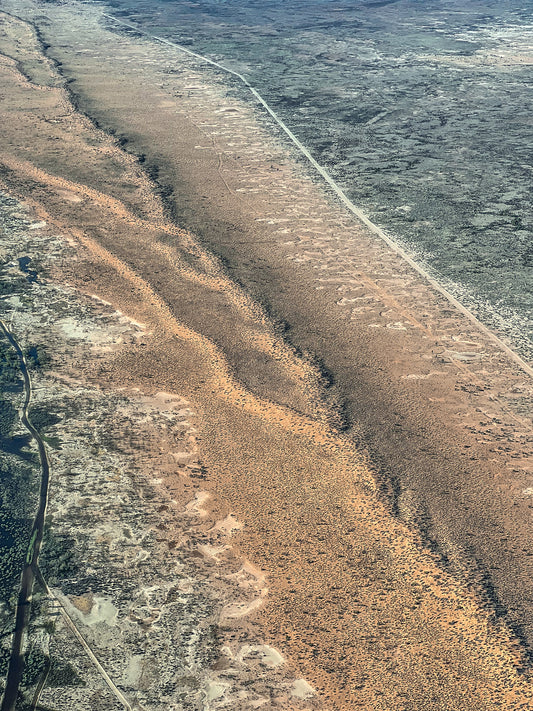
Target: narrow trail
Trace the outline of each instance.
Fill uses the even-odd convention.
[[[107,13],[102,13],[102,16],[113,22],[132,29],[139,34],[174,48],[237,78],[250,92],[327,184],[350,212],[400,256],[439,293],[447,299],[456,309],[473,323],[514,362],[529,376],[533,378],[533,366],[528,363],[486,326],[467,308],[444,287],[423,267],[419,264],[389,235],[383,229],[372,222],[364,212],[353,203],[324,167],[319,164],[308,149],[298,138],[243,75],[217,62],[195,52],[179,44],[145,31],[133,24],[117,18]]]
[[[134,708],[138,711],[142,711],[142,707],[138,703],[133,707],[122,693],[117,687],[98,660],[92,650],[83,637],[69,613],[63,601],[49,587],[42,575],[39,568],[36,573],[39,581],[51,599],[57,603],[60,612],[66,625],[78,641],[112,693],[123,705],[127,711],[134,711]]]
[[[134,710],[103,668],[77,628],[60,599],[50,590],[39,569],[39,557],[42,543],[48,499],[51,466],[43,439],[31,421],[29,411],[32,395],[32,383],[25,356],[18,342],[4,322],[0,319],[0,331],[7,339],[17,354],[24,383],[24,400],[21,410],[21,421],[37,444],[41,468],[41,477],[39,506],[33,522],[30,540],[22,573],[15,617],[15,627],[5,690],[0,711],[16,711],[18,696],[24,668],[24,657],[23,644],[30,617],[33,586],[36,577],[51,599],[57,601],[66,624],[79,642],[111,691],[128,711]],[[32,707],[36,708],[50,668],[50,661],[38,685],[33,698]]]

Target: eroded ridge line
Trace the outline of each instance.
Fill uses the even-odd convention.
[[[84,184],[75,182],[47,173],[28,161],[21,161],[3,153],[0,157],[0,167],[4,165],[14,172],[29,176],[46,184],[73,191],[79,195],[91,200],[103,209],[108,209],[117,217],[151,232],[160,230],[179,238],[192,254],[197,257],[203,271],[186,266],[180,260],[178,253],[173,254],[169,246],[156,242],[152,246],[168,259],[175,259],[179,264],[179,269],[184,278],[204,285],[211,289],[223,292],[246,317],[258,319],[264,327],[268,320],[262,309],[239,287],[224,274],[215,258],[190,237],[187,232],[172,224],[150,220],[135,216],[123,202],[110,195],[99,191]],[[271,348],[286,357],[292,354],[287,344],[270,331],[266,337]],[[309,366],[302,363],[298,370],[305,377],[313,376]]]
[[[258,92],[242,74],[191,50],[179,44],[148,32],[133,24],[117,18],[107,13],[101,13],[105,17],[114,22],[127,27],[142,35],[174,48],[235,77],[245,86],[284,132],[303,155],[334,192],[347,209],[400,256],[439,293],[443,296],[461,313],[466,317],[526,373],[533,378],[533,367],[520,356],[476,317],[474,313],[465,306],[432,276],[424,267],[417,263],[401,245],[383,229],[371,221],[367,215],[351,201],[343,190],[331,176],[325,168],[318,163],[309,150],[298,138]]]

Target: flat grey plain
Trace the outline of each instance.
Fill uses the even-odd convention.
[[[115,15],[184,45],[244,74],[346,191],[351,199],[408,249],[489,326],[508,338],[515,349],[528,359],[533,355],[532,286],[533,267],[530,140],[532,105],[531,81],[533,24],[533,7],[524,2],[474,2],[360,1],[222,2],[208,0],[192,3],[137,0],[111,0]]]

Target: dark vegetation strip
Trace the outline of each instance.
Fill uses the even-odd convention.
[[[28,412],[32,393],[31,381],[25,356],[20,346],[5,324],[0,319],[0,331],[4,334],[16,353],[24,383],[24,400],[21,421],[37,444],[41,467],[41,479],[39,505],[32,527],[31,536],[22,572],[15,618],[15,627],[4,695],[0,709],[4,711],[15,711],[17,701],[24,668],[24,655],[22,651],[24,635],[28,625],[30,615],[33,586],[42,542],[44,525],[48,496],[50,465],[44,442],[39,433],[30,420]]]

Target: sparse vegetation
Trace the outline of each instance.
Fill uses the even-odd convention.
[[[37,369],[46,367],[50,363],[50,358],[44,345],[39,344],[30,346],[24,349],[24,353],[28,368],[29,369]]]
[[[11,386],[15,384],[22,386],[22,380],[20,372],[20,368],[17,354],[9,343],[4,338],[0,338],[0,391],[4,391],[6,386]]]
[[[33,425],[41,434],[46,433],[47,430],[57,424],[61,421],[61,417],[52,411],[50,409],[48,405],[33,405],[30,410],[30,417]]]
[[[44,538],[44,544],[41,552],[40,561],[40,566],[45,579],[56,582],[73,577],[79,572],[80,568],[75,545],[75,540],[72,536],[56,534],[50,521],[45,525]]]

